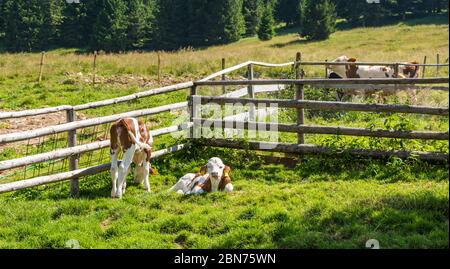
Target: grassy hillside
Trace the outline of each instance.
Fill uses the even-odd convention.
[[[261,42],[255,37],[244,39],[236,43],[196,50],[188,49],[175,52],[161,52],[163,82],[166,84],[203,77],[220,69],[221,58],[226,58],[227,66],[250,60],[279,63],[293,60],[297,51],[302,51],[304,60],[331,60],[343,54],[365,61],[422,61],[424,56],[428,55],[428,62],[435,62],[435,53],[440,53],[442,61],[448,57],[449,36],[448,19],[443,17],[410,21],[395,25],[376,28],[360,28],[336,32],[329,40],[318,42],[310,42],[300,39],[295,29],[282,32],[271,41]],[[44,69],[44,75],[42,84],[37,83],[39,69],[40,53],[0,54],[0,109],[12,110],[64,104],[78,104],[128,94],[139,90],[139,79],[144,80],[152,87],[156,87],[157,63],[157,56],[155,52],[99,55],[96,72],[107,82],[94,88],[88,85],[91,78],[93,55],[75,53],[77,50],[57,50],[47,52]],[[256,72],[257,76],[269,76],[278,77],[283,70],[277,69],[261,69]],[[323,68],[315,67],[306,67],[307,77],[323,76]],[[426,76],[436,76],[435,69],[428,68]],[[448,68],[441,68],[440,76],[448,75]],[[238,75],[245,74],[241,71]]]
[[[152,194],[144,193],[142,186],[132,184],[130,174],[126,194],[122,200],[110,199],[110,174],[105,173],[81,179],[81,199],[70,199],[67,182],[0,195],[0,248],[64,248],[68,240],[78,240],[82,248],[364,248],[367,239],[378,239],[382,248],[449,248],[449,165],[425,163],[412,158],[405,160],[394,158],[383,160],[342,157],[335,159],[309,156],[292,170],[279,165],[268,165],[250,152],[225,149],[217,149],[191,144],[186,150],[153,161],[160,174],[151,177]],[[297,51],[301,51],[305,60],[330,60],[343,54],[367,61],[421,60],[425,54],[433,61],[437,52],[444,60],[448,57],[449,37],[447,18],[427,18],[395,25],[376,28],[360,28],[336,32],[328,41],[312,42],[301,41],[295,31],[283,31],[271,41],[261,42],[252,37],[230,45],[162,54],[164,84],[200,78],[220,69],[220,58],[225,57],[229,66],[249,59],[271,62],[291,61]],[[98,59],[99,85],[90,86],[92,55],[79,54],[74,50],[56,50],[47,53],[43,83],[37,84],[39,54],[0,54],[0,110],[13,110],[65,104],[77,104],[123,95],[142,90],[141,86],[156,87],[156,53],[101,54]],[[391,115],[384,113],[335,113],[307,111],[307,124],[337,125],[398,130],[423,130],[448,131],[448,117],[408,115]],[[233,170],[231,174],[236,190],[230,194],[219,193],[196,196],[181,196],[164,192],[183,174],[197,170],[212,156],[220,156]],[[426,150],[448,152],[448,141],[431,141],[315,135],[306,135],[306,142],[339,148],[354,147]],[[86,117],[110,114],[131,109],[156,106],[185,100],[187,92],[178,92],[144,99],[112,107],[83,111]],[[436,106],[448,106],[448,93],[424,91],[418,95],[418,103]],[[147,118],[153,129],[170,125],[177,115],[173,112]],[[256,69],[258,77],[281,77],[289,74],[289,69]],[[0,160],[18,157],[26,150],[23,146],[0,150]],[[334,97],[333,92],[306,89],[307,98],[327,100]],[[175,139],[168,135],[155,140],[157,150],[173,144]],[[323,76],[323,68],[306,67],[307,77]],[[280,114],[280,122],[291,122],[294,111],[286,110]],[[409,103],[404,93],[389,97],[389,102]],[[292,134],[282,134],[281,141],[292,142],[297,138]],[[276,97],[288,98],[294,94],[288,89]],[[428,67],[426,76],[436,76],[436,70]],[[9,126],[12,122],[0,122],[0,131]],[[440,76],[448,76],[448,68],[441,68]],[[43,147],[48,151],[52,145],[48,143]],[[244,72],[237,72],[231,76],[241,76]],[[84,133],[86,141],[94,139]],[[63,144],[66,137],[59,137]]]

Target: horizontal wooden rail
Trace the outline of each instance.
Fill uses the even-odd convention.
[[[347,90],[345,89],[362,90],[385,90],[389,91],[404,90],[432,90],[449,91],[449,87],[447,86],[427,86],[405,85],[372,85],[368,84],[364,85],[354,85],[350,84],[346,85],[344,84],[340,84],[332,85],[334,84],[326,85],[316,84],[318,85],[313,85],[315,89],[316,88],[329,88],[340,89]]]
[[[246,61],[246,62],[233,66],[210,75],[200,80],[201,82],[210,80],[219,76],[227,74],[231,72],[245,67],[251,64],[254,65],[264,67],[281,67],[292,66],[296,65],[294,61],[285,63],[277,64],[269,63],[254,61]],[[380,65],[393,66],[397,65],[412,66],[448,67],[450,64],[413,64],[406,62],[355,62],[351,64],[360,65]],[[303,61],[299,64],[304,65],[347,65],[348,63],[329,62],[313,61]]]
[[[449,132],[416,131],[402,131],[394,130],[372,129],[356,128],[333,126],[301,125],[280,124],[268,122],[255,122],[233,121],[208,119],[194,118],[194,123],[200,123],[204,126],[216,127],[219,126],[223,129],[244,129],[248,130],[250,128],[254,130],[264,131],[268,131],[272,130],[276,131],[309,134],[325,134],[338,135],[361,136],[393,138],[415,139],[434,140],[449,140]]]
[[[294,64],[294,62],[290,62],[278,64],[268,63],[263,62],[251,61],[251,64],[256,66],[267,67],[280,67],[293,66]]]
[[[10,160],[0,161],[0,171],[37,163],[66,158],[67,157],[84,153],[107,147],[110,145],[110,140],[95,142],[83,145],[68,148],[60,149],[53,151],[15,159]]]
[[[191,81],[189,82],[181,83],[160,88],[148,90],[147,91],[139,92],[129,95],[105,100],[78,105],[74,106],[73,109],[77,111],[82,110],[101,107],[109,105],[116,104],[133,100],[145,97],[162,94],[189,88],[193,86],[193,82]]]
[[[243,63],[227,68],[222,70],[218,72],[212,74],[198,81],[207,81],[213,78],[218,77],[222,75],[226,74],[239,69],[247,66],[253,62],[250,61],[248,61]]]
[[[419,64],[414,64],[406,62],[352,62],[349,64],[360,65],[379,65],[392,66],[396,65],[411,66],[424,66],[437,67],[435,66],[444,67],[449,66],[449,64],[423,64],[417,63]],[[299,64],[304,65],[347,65],[350,63],[348,62],[331,62],[313,61],[303,61]]]
[[[178,109],[187,107],[187,102],[181,102],[173,104],[147,109],[133,111],[114,115],[90,119],[58,125],[27,131],[13,133],[0,135],[0,145],[5,143],[21,141],[42,136],[59,133],[102,124],[113,122],[119,119],[126,117],[140,117],[144,116],[157,114],[163,112],[169,111],[173,109]]]
[[[110,140],[106,140],[77,146],[73,147],[60,149],[53,151],[20,158],[10,160],[0,161],[0,171],[37,163],[65,158],[71,156],[80,154],[108,147],[110,146]],[[193,124],[190,123],[186,124],[164,128],[159,129],[151,131],[152,136],[154,137],[190,128]]]
[[[327,147],[321,147],[316,145],[304,144],[293,144],[270,142],[254,142],[220,139],[202,139],[198,142],[207,146],[241,149],[257,150],[274,152],[278,152],[302,154],[320,154],[333,155],[346,154],[364,157],[379,158],[385,158],[391,156],[396,156],[403,159],[410,157],[414,157],[426,161],[448,161],[449,157],[447,153],[431,152],[407,151],[401,151],[397,150],[393,151],[371,150],[367,149],[348,149],[340,150]]]
[[[49,184],[91,175],[97,174],[101,172],[108,171],[111,166],[111,162],[106,164],[84,168],[72,171],[60,173],[52,175],[38,177],[30,179],[13,182],[0,185],[0,194],[41,185]],[[152,159],[183,149],[185,145],[181,144],[183,145],[178,145],[152,153]]]
[[[42,128],[31,131],[19,132],[8,134],[0,135],[0,145],[6,143],[25,140],[31,138],[33,138],[47,135],[72,130],[115,121],[121,117],[133,117],[149,115],[155,114],[173,109],[179,109],[187,107],[188,103],[186,102],[182,102],[173,104],[149,109],[128,112],[120,114],[102,117],[103,118],[95,118],[81,121]],[[248,93],[244,93],[243,88],[226,94],[221,96],[231,95],[236,94],[236,96],[243,96]],[[23,139],[15,140],[14,137],[20,138],[18,137],[24,137]],[[76,127],[77,123],[81,123],[80,127]],[[95,123],[95,120],[98,120],[102,123]],[[262,88],[261,92],[268,91],[263,89]]]
[[[281,79],[247,80],[232,80],[224,81],[220,80],[216,81],[198,81],[194,82],[194,85],[199,86],[217,86],[248,85],[338,85],[345,84],[343,85],[354,84],[368,84],[377,85],[382,84],[386,85],[405,84],[428,84],[449,83],[449,77],[440,77],[438,78],[403,78],[369,79],[298,79]]]
[[[203,104],[213,103],[222,105],[229,104],[240,104],[244,105],[251,104],[257,105],[262,104],[266,105],[267,107],[277,105],[275,106],[286,108],[297,108],[321,110],[344,111],[382,112],[407,113],[449,116],[449,108],[439,107],[416,106],[391,104],[366,104],[342,102],[319,101],[303,100],[263,99],[241,98],[220,97],[200,96],[191,96],[191,101],[195,99],[199,100]]]
[[[55,107],[36,109],[18,111],[4,112],[0,112],[0,120],[5,119],[17,118],[47,114],[73,109],[73,110],[77,111],[106,106],[125,102],[130,101],[137,99],[171,92],[189,88],[193,86],[193,82],[191,81],[189,82],[181,83],[165,87],[138,92],[130,95],[109,99],[100,101],[92,102],[84,104],[72,106],[68,105],[64,105]]]
[[[64,105],[60,106],[54,107],[35,109],[19,111],[4,112],[0,112],[0,120],[6,119],[19,118],[24,117],[41,115],[46,114],[53,113],[61,111],[65,111],[71,109],[72,107],[73,106]]]

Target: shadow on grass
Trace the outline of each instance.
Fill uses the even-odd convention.
[[[320,42],[319,41],[315,41],[311,40],[300,39],[300,36],[299,39],[290,41],[285,43],[277,43],[270,45],[270,47],[275,48],[283,48],[288,46],[303,45],[312,43],[316,42]]]
[[[298,219],[285,220],[279,223],[273,234],[273,241],[275,248],[290,249],[319,248],[365,248],[366,240],[373,239],[379,240],[381,248],[448,248],[448,197],[439,197],[430,192],[423,192],[419,194],[401,195],[384,195],[373,201],[367,202],[363,200],[349,205],[342,209],[328,209],[317,206],[312,207]]]
[[[410,15],[405,19],[398,16],[393,17],[389,17],[377,22],[373,22],[369,25],[364,25],[367,27],[375,27],[394,26],[400,24],[409,26],[432,25],[449,25],[448,17],[448,13],[444,13],[442,14],[427,16]],[[350,23],[345,20],[341,20],[343,21],[338,22],[336,26],[336,30],[348,30],[356,28],[365,27],[360,23]]]
[[[201,166],[205,164],[210,157],[220,157],[232,170],[230,175],[233,180],[253,180],[264,181],[269,184],[282,183],[293,183],[305,181],[367,180],[377,180],[387,183],[392,183],[400,181],[411,181],[424,180],[440,182],[448,179],[449,175],[448,164],[435,164],[413,160],[401,160],[397,158],[383,160],[353,157],[349,156],[330,157],[324,156],[306,156],[296,167],[292,169],[281,164],[266,164],[264,158],[252,151],[216,148],[194,144],[187,145],[184,150],[156,159],[152,161],[152,166],[158,168],[159,176],[150,176],[150,183],[153,189],[169,189],[179,178],[187,173],[198,172]],[[51,185],[21,190],[10,194],[11,199],[20,198],[26,200],[57,200],[70,199],[69,181]],[[84,178],[80,180],[80,193],[82,199],[110,198],[111,180],[109,171],[97,175]],[[130,186],[134,192],[144,191],[141,186],[132,181],[132,173],[130,171],[127,182],[127,190]]]

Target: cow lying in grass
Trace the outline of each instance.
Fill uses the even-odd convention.
[[[354,58],[348,58],[347,56],[343,55],[332,61],[338,63],[349,63],[344,65],[327,65],[326,67],[331,71],[328,77],[333,79],[337,79],[341,78],[345,79],[362,78],[366,79],[387,78],[417,78],[419,75],[419,67],[408,65],[411,64],[419,64],[415,61],[408,63],[404,63],[399,66],[398,74],[396,74],[394,68],[386,66],[374,65],[355,65],[356,59]],[[392,94],[395,91],[388,91],[382,91],[381,98],[384,99],[388,95]],[[360,91],[354,90],[346,90],[346,93],[350,95],[356,95],[360,93]],[[364,90],[364,96],[371,95],[378,90]],[[338,93],[339,100],[343,97],[343,92],[341,89]],[[413,91],[412,94],[413,100],[415,100],[415,94]]]
[[[216,157],[210,158],[207,164],[201,167],[200,171],[196,173],[191,173],[187,174],[180,178],[178,182],[168,190],[170,191],[174,191],[180,194],[200,194],[206,192],[215,192],[219,191],[232,192],[233,190],[233,186],[229,175],[231,171],[230,167],[225,165],[221,159]]]
[[[144,183],[146,191],[150,192],[149,175],[151,171],[150,159],[151,155],[153,140],[152,136],[145,126],[144,122],[138,120],[134,118],[124,118],[113,123],[110,129],[110,150],[111,166],[112,186],[111,197],[120,199],[125,192],[126,186],[126,178],[132,161],[136,166],[134,173],[134,181],[137,183]],[[123,152],[123,159],[118,165],[118,154],[121,149]]]

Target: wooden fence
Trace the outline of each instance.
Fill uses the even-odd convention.
[[[10,119],[47,114],[62,111],[66,111],[66,115],[67,123],[31,130],[0,135],[0,145],[65,132],[68,134],[68,148],[57,149],[53,151],[0,162],[0,171],[21,167],[27,165],[65,158],[68,158],[70,171],[51,175],[8,183],[0,185],[0,193],[46,184],[67,180],[71,180],[71,193],[74,197],[79,195],[78,180],[79,177],[95,174],[109,169],[110,164],[104,164],[96,166],[79,169],[78,164],[79,155],[83,153],[89,152],[108,147],[110,144],[109,140],[91,143],[77,146],[77,137],[76,130],[88,127],[100,125],[113,122],[124,117],[139,117],[158,114],[176,109],[182,109],[187,107],[187,102],[183,102],[145,109],[133,111],[107,116],[77,121],[76,112],[83,110],[117,104],[137,99],[180,90],[188,89],[193,85],[193,81],[141,92],[126,96],[95,102],[74,106],[66,105],[55,107],[13,112],[0,112],[0,119]],[[187,123],[180,125],[150,131],[154,137],[190,128],[191,124]],[[156,158],[168,153],[181,150],[185,145],[177,145],[169,148],[157,151],[153,153],[152,158]]]
[[[220,120],[220,124],[248,130],[248,125],[263,124],[275,125],[280,132],[293,132],[298,134],[298,144],[289,144],[265,142],[251,142],[244,145],[241,142],[221,139],[209,140],[207,144],[220,147],[245,148],[303,154],[314,153],[326,154],[336,152],[332,149],[304,144],[304,134],[331,134],[396,138],[449,140],[448,132],[369,130],[358,128],[348,128],[336,126],[312,126],[304,124],[304,109],[311,109],[341,111],[357,111],[403,113],[415,113],[432,115],[449,116],[448,108],[441,108],[417,106],[378,104],[365,104],[334,102],[327,102],[304,100],[303,87],[308,84],[317,87],[346,88],[426,89],[448,91],[448,86],[438,86],[434,84],[444,83],[448,84],[449,78],[399,79],[348,79],[339,81],[323,79],[303,79],[302,65],[311,65],[342,64],[327,62],[301,62],[301,54],[297,54],[296,61],[280,64],[276,64],[248,61],[222,70],[195,82],[188,82],[141,92],[126,96],[74,106],[66,105],[56,107],[9,112],[0,112],[0,120],[48,114],[66,110],[67,123],[21,132],[0,135],[0,145],[64,132],[68,134],[68,147],[48,152],[0,162],[0,171],[6,170],[47,161],[68,158],[70,171],[61,173],[33,178],[0,185],[0,193],[12,191],[67,180],[71,182],[71,195],[79,196],[78,179],[83,176],[91,175],[110,169],[110,163],[79,169],[78,162],[80,154],[109,147],[109,140],[96,142],[77,146],[77,129],[110,123],[124,117],[140,117],[188,107],[190,119],[187,123],[151,131],[153,136],[157,136],[191,128],[191,139],[198,126],[204,123],[218,123],[217,120],[202,119],[196,112],[194,98],[200,100],[200,106],[211,103],[222,104],[276,104],[280,107],[297,109],[297,124],[293,125],[254,122],[255,116],[254,108],[248,111],[250,121],[246,122]],[[138,110],[107,116],[83,120],[77,120],[76,112],[83,110],[117,104],[137,99],[186,89],[191,89],[188,101],[151,108]],[[351,154],[378,157],[395,155],[403,158],[415,153],[420,159],[431,160],[448,160],[448,154],[427,152],[385,151],[358,149],[347,150]],[[296,79],[254,80],[254,66],[267,67],[291,67],[295,69]],[[277,91],[277,88],[260,89],[254,87],[265,85],[296,85],[296,99],[290,100],[266,99],[255,99],[257,92]],[[217,97],[198,96],[198,86],[219,86],[223,87],[245,84],[246,88]],[[245,68],[247,72],[247,80],[238,80],[226,81],[224,75]],[[180,144],[154,152],[152,159],[169,153],[183,149],[184,145]],[[405,63],[354,63],[362,65],[371,64],[397,66]],[[448,64],[418,64],[418,66],[448,66]],[[432,84],[427,86],[414,86],[418,84]],[[248,98],[239,98],[247,94]],[[222,80],[212,80],[219,77]]]

